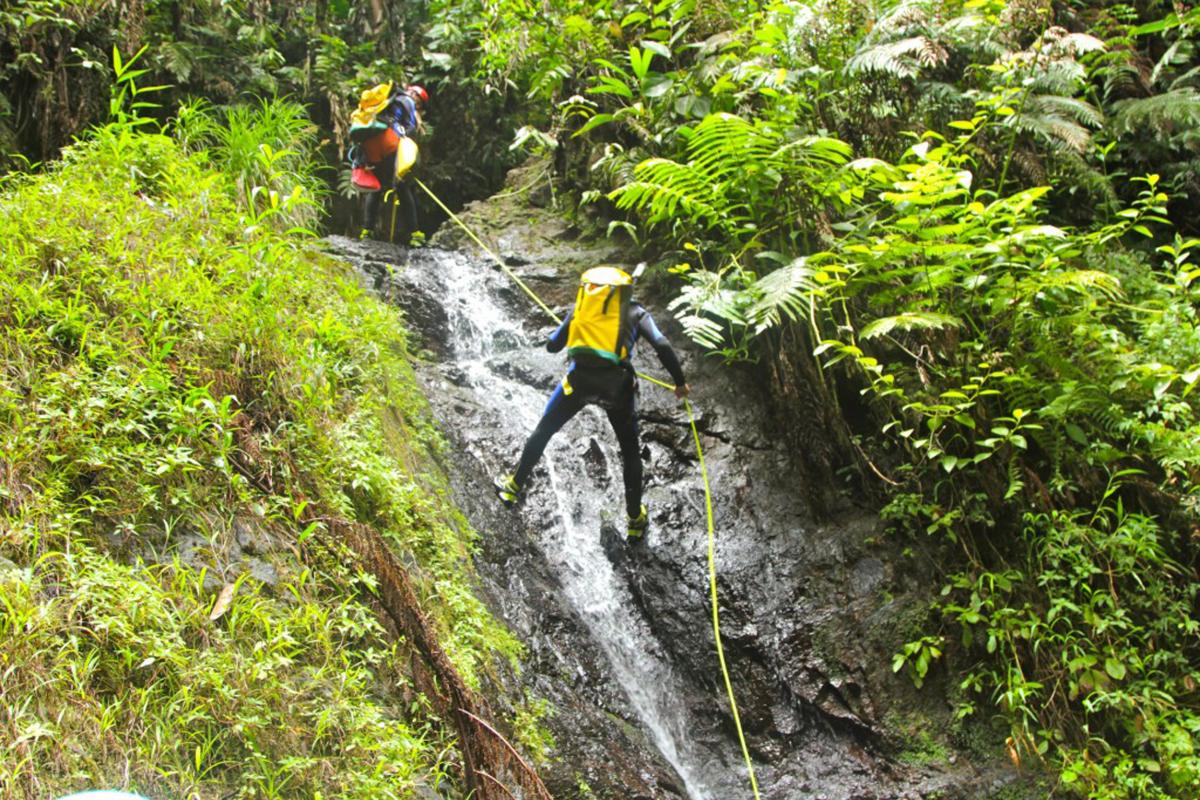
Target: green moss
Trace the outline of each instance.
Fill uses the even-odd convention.
[[[524,701],[516,711],[513,722],[515,737],[527,753],[531,754],[536,762],[543,763],[548,759],[556,744],[552,734],[546,726],[544,720],[554,712],[549,702],[541,698],[535,698],[527,695]]]
[[[953,752],[946,744],[933,734],[941,724],[916,712],[904,714],[894,713],[888,714],[884,721],[884,726],[892,740],[904,743],[895,758],[902,763],[917,766],[944,765],[950,762]]]

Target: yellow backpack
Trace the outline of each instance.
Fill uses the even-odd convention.
[[[579,360],[581,355],[586,360],[593,356],[615,364],[623,363],[629,356],[625,346],[628,309],[632,294],[632,279],[629,274],[615,267],[603,266],[587,270],[582,275],[568,332],[567,349],[571,357]]]
[[[358,107],[351,114],[350,137],[352,141],[360,142],[386,130],[388,126],[386,122],[378,119],[378,114],[388,107],[392,95],[393,83],[388,82],[363,90],[361,93]]]

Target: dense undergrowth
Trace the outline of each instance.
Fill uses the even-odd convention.
[[[219,152],[195,153],[127,118],[92,133],[41,175],[6,177],[0,197],[0,526],[0,796],[42,798],[88,787],[129,787],[156,797],[409,797],[421,786],[449,791],[457,771],[453,732],[437,719],[411,676],[412,645],[385,630],[376,611],[374,580],[330,532],[336,519],[365,523],[382,532],[407,561],[438,638],[467,684],[477,687],[495,657],[515,658],[519,646],[471,594],[469,559],[474,534],[452,505],[431,457],[441,445],[410,374],[405,335],[393,312],[365,295],[344,266],[324,257],[297,224],[310,197],[276,169],[262,190],[246,191],[236,167]]]
[[[383,0],[364,3],[323,0],[293,0],[289,2],[100,3],[71,0],[22,0],[0,3],[0,168],[54,160],[60,149],[90,127],[107,119],[106,101],[115,77],[110,58],[114,48],[129,55],[146,48],[140,66],[147,70],[145,83],[163,86],[161,121],[179,105],[197,97],[217,106],[237,107],[248,97],[285,97],[302,104],[310,118],[322,128],[322,157],[340,163],[340,173],[326,172],[328,183],[348,188],[349,170],[344,161],[350,117],[362,89],[384,81],[415,81],[428,88],[436,114],[426,115],[427,134],[422,139],[422,179],[452,205],[495,191],[517,155],[509,150],[511,125],[506,121],[519,111],[503,93],[486,92],[480,83],[451,72],[458,64],[440,45],[450,29],[431,17],[429,3]],[[422,205],[422,216],[440,219],[440,210]]]

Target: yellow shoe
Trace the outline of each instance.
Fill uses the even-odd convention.
[[[520,493],[522,492],[513,475],[504,475],[495,479],[493,487],[500,501],[506,506],[511,508],[517,504],[521,498]]]
[[[641,504],[639,516],[633,517],[627,517],[627,537],[631,539],[640,539],[644,534],[648,526],[648,510],[646,504]]]

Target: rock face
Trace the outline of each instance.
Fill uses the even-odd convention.
[[[482,536],[477,566],[494,609],[526,644],[530,655],[519,680],[530,693],[552,701],[556,761],[542,771],[556,797],[721,799],[753,796],[714,645],[704,493],[687,412],[670,393],[643,382],[639,404],[650,530],[642,543],[624,542],[620,457],[604,414],[586,409],[551,442],[522,505],[512,512],[501,507],[489,489],[492,477],[510,469],[564,368],[561,358],[540,347],[552,323],[486,258],[435,248],[411,251],[335,238],[331,249],[360,266],[382,295],[401,305],[432,359],[418,371],[450,444],[447,468],[460,506]],[[950,733],[950,710],[936,684],[921,694],[891,670],[891,656],[922,621],[934,578],[928,558],[900,553],[886,542],[876,516],[846,499],[830,521],[818,525],[802,499],[792,461],[750,369],[722,366],[688,345],[667,312],[648,304],[685,363],[712,493],[721,639],[762,799],[988,798],[999,792],[1020,797],[1019,777],[1004,764],[964,752]],[[490,235],[510,242],[508,258],[531,287],[560,307],[571,297],[577,268],[616,256],[609,245],[576,247],[561,261],[565,228],[541,209],[499,217],[520,222],[520,230]],[[639,370],[663,376],[650,347],[634,357]],[[1001,745],[985,731],[965,731],[987,743],[982,751],[999,754]]]

